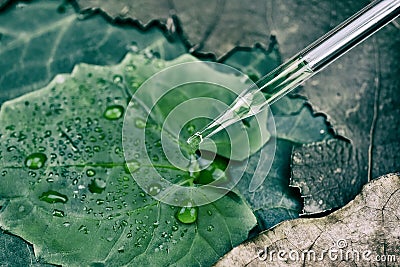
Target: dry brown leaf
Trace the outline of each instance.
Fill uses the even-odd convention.
[[[235,248],[218,262],[215,266],[399,266],[400,262],[400,178],[399,174],[388,174],[365,185],[362,191],[356,198],[343,208],[323,218],[305,218],[287,221],[249,241]],[[279,252],[281,257],[286,259],[279,259]]]

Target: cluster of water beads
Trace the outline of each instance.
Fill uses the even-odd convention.
[[[179,222],[187,225],[196,222],[199,208],[188,204],[186,207],[177,207],[174,218],[170,220],[177,222],[173,224],[171,223],[170,231],[174,232],[178,232],[180,228]],[[92,194],[100,194],[104,192],[106,185],[104,181],[100,178],[94,178],[97,177],[95,169],[88,169],[82,173],[86,173],[87,177],[93,178],[90,183],[78,188],[83,189],[87,188]],[[37,152],[26,157],[25,166],[32,170],[37,170],[45,167],[47,160],[46,154]],[[39,199],[50,204],[54,204],[58,203],[65,204],[68,200],[67,196],[59,192],[53,190],[49,190],[41,194]],[[108,120],[118,120],[124,115],[124,107],[120,105],[111,105],[106,108],[103,114],[103,117]],[[150,185],[147,192],[151,195],[156,195],[160,193],[162,189],[161,184],[155,183]],[[65,212],[59,209],[53,209],[52,216],[61,218],[66,216]],[[78,231],[88,235],[90,232],[89,225],[80,225]],[[145,122],[139,119],[136,123],[137,127],[145,128],[146,124]],[[139,163],[135,162],[130,163],[131,169],[140,168]],[[96,202],[98,205],[102,205],[106,202],[102,199],[98,198]],[[87,140],[91,142],[97,142],[98,139],[91,137]],[[63,222],[64,227],[68,227],[72,224],[69,222]],[[208,226],[206,231],[212,231],[213,226]],[[181,238],[186,233],[187,229],[182,230]],[[76,187],[80,184],[78,180],[74,179]],[[120,82],[120,78],[116,77],[113,82]],[[162,235],[171,237],[171,233],[165,234],[164,232]],[[157,158],[154,155],[153,160],[157,162]],[[53,136],[50,131],[47,136]],[[123,247],[118,252],[124,252]],[[194,127],[190,127],[189,130],[193,131]],[[157,223],[152,227],[158,227]]]

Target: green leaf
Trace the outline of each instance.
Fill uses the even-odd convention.
[[[197,221],[189,224],[187,218],[179,220],[180,208],[158,202],[139,187],[127,170],[122,148],[122,119],[132,92],[136,90],[136,85],[164,67],[187,61],[194,61],[192,57],[184,56],[174,61],[167,62],[141,54],[129,54],[121,64],[113,67],[90,66],[82,64],[76,67],[71,75],[59,75],[45,88],[3,104],[0,115],[1,127],[0,167],[2,171],[0,179],[0,196],[5,202],[0,217],[0,221],[3,228],[33,243],[36,255],[51,263],[75,266],[95,264],[168,265],[174,263],[181,265],[210,265],[234,246],[245,240],[256,222],[251,210],[243,200],[233,192],[210,204],[198,207]],[[172,180],[185,181],[190,174],[167,164],[161,153],[153,157],[154,165],[163,176]],[[152,166],[135,166],[135,161],[129,161],[128,166],[135,176],[144,176]],[[150,128],[146,138],[150,143],[155,144],[160,140],[160,128]],[[219,74],[208,68],[208,75],[219,75],[225,79],[240,79],[227,74]],[[224,94],[207,91],[208,96],[217,98]],[[133,145],[129,149],[137,149],[138,160],[145,154]],[[137,107],[132,110],[138,114],[141,108]],[[150,124],[158,125],[156,120],[150,120]],[[213,165],[217,170],[221,165]]]

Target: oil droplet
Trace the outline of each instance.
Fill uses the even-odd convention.
[[[64,217],[65,213],[64,215],[64,211],[56,209],[54,209],[52,213],[53,216],[58,217]]]
[[[135,126],[140,129],[144,129],[146,126],[146,122],[143,120],[138,118],[138,119],[135,120]]]
[[[208,225],[207,230],[208,232],[212,232],[214,230],[214,226],[212,225]]]
[[[152,195],[150,196],[155,196],[161,192],[161,187],[158,183],[154,183],[150,185],[148,189],[148,194]]]
[[[198,207],[193,207],[190,202],[188,205],[179,209],[176,215],[177,219],[181,222],[185,224],[189,224],[193,223],[197,220],[198,214]]]
[[[88,177],[92,177],[96,174],[95,170],[91,169],[88,169],[86,172],[86,173]]]
[[[94,178],[96,179],[92,179],[91,183],[88,186],[89,191],[92,193],[96,193],[100,194],[101,193],[105,190],[106,186],[106,182],[103,180],[99,178]]]
[[[33,153],[26,158],[25,162],[25,166],[29,168],[30,169],[36,170],[42,168],[47,160],[47,156],[45,154],[41,153]]]
[[[68,197],[56,191],[50,190],[46,192],[43,192],[41,196],[38,198],[42,201],[44,201],[48,203],[65,203],[68,201]]]
[[[122,117],[122,116],[124,112],[124,107],[123,107],[119,105],[114,105],[107,107],[103,115],[106,119],[111,120],[116,120]]]

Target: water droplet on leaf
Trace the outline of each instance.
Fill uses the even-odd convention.
[[[11,152],[17,149],[15,146],[11,146],[6,149],[8,150],[6,151]]]
[[[89,232],[88,228],[86,227],[88,226],[82,225],[78,228],[78,231],[84,233],[84,234],[88,234]]]
[[[33,153],[26,158],[25,162],[25,166],[29,168],[30,169],[36,170],[42,168],[47,160],[47,156],[45,154],[41,153]]]
[[[122,117],[122,116],[124,112],[124,107],[123,107],[119,105],[114,105],[107,107],[104,113],[104,117],[109,120],[116,120]]]
[[[176,214],[177,219],[181,222],[185,224],[189,224],[193,223],[197,220],[198,214],[198,207],[193,207],[191,203],[187,205],[187,206],[180,208]]]
[[[50,190],[49,191],[43,192],[41,196],[38,198],[42,201],[44,201],[48,203],[65,203],[68,201],[68,197],[56,191]]]
[[[120,75],[115,75],[113,78],[113,82],[116,83],[121,83],[123,81],[123,77]]]
[[[56,209],[54,209],[52,213],[53,216],[58,217],[64,217],[64,211]]]
[[[86,173],[88,177],[92,177],[96,174],[95,170],[91,169],[88,169],[86,172]]]
[[[148,193],[152,196],[155,196],[161,192],[161,187],[158,183],[154,183],[150,185],[148,189]]]
[[[135,126],[140,129],[144,129],[146,126],[146,122],[144,120],[140,119],[136,119],[135,122]]]
[[[140,167],[140,163],[137,161],[133,160],[133,161],[127,163],[127,167],[129,171],[130,169],[130,172],[134,172],[138,170]]]
[[[100,194],[101,193],[105,190],[106,186],[106,182],[103,180],[99,178],[94,178],[88,186],[89,191],[92,193],[96,193]]]

